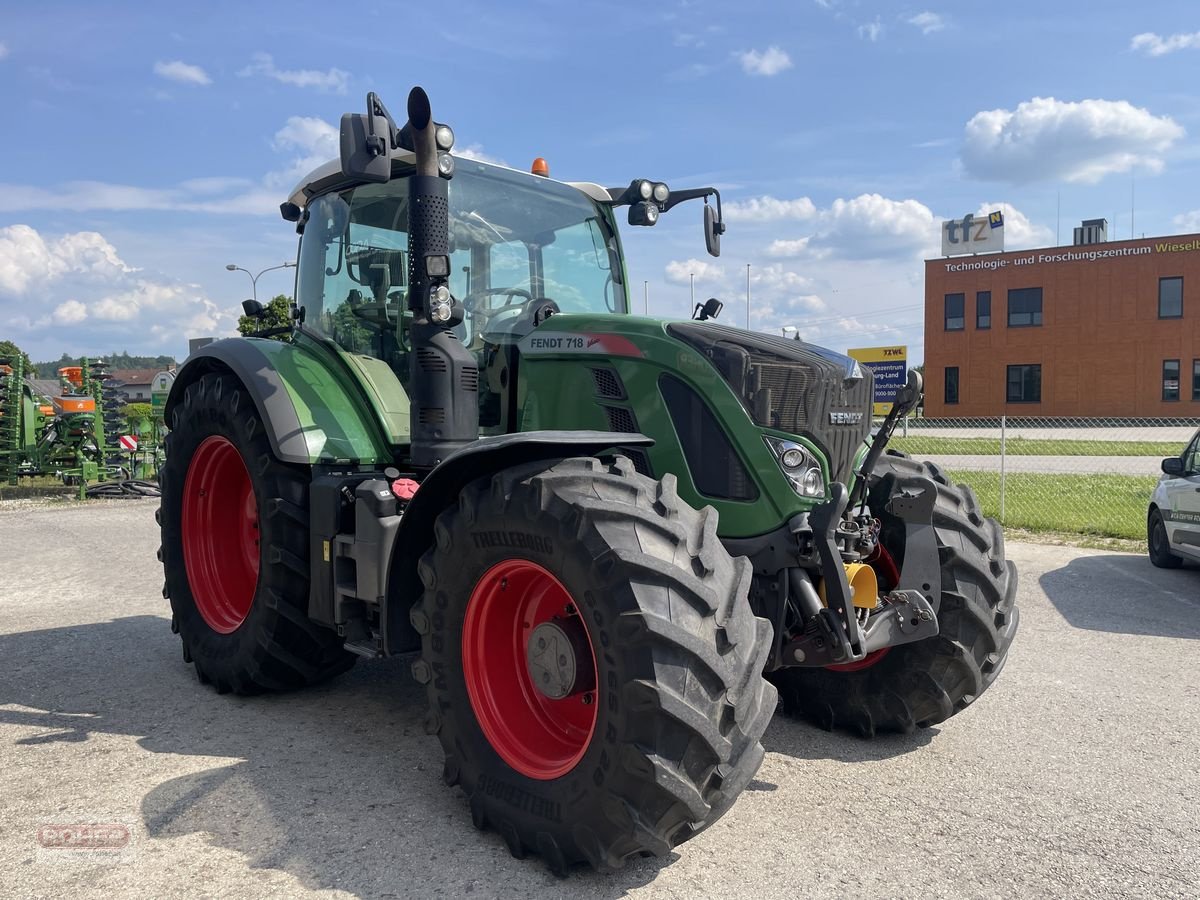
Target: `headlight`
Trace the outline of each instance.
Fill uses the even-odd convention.
[[[669,195],[669,190],[666,184],[662,183],[655,183],[652,190],[653,194],[653,199],[658,203],[665,203]]]
[[[825,496],[825,483],[820,464],[806,448],[792,441],[764,436],[764,440],[776,459],[782,471],[797,494],[806,497],[819,498]]]
[[[644,180],[640,180],[637,185],[637,190],[638,194],[642,200],[650,200],[653,192],[653,186],[651,182]]]

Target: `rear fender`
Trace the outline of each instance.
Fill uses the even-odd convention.
[[[263,339],[235,338],[210,343],[189,357],[175,378],[165,408],[165,421],[170,425],[172,413],[188,388],[207,372],[228,371],[237,377],[251,396],[267,433],[274,456],[282,462],[301,464],[329,463],[392,464],[391,446],[361,389],[338,363],[308,346]]]
[[[654,440],[641,434],[588,431],[530,431],[480,439],[448,457],[424,479],[403,514],[390,570],[386,606],[381,615],[384,651],[393,654],[419,649],[420,637],[409,620],[409,612],[424,590],[417,572],[417,562],[433,542],[435,521],[442,511],[456,502],[461,491],[471,482],[517,464],[584,456],[595,456],[606,450],[623,447],[651,447]]]

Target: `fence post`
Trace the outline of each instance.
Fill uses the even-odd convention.
[[[909,416],[906,414],[903,418],[903,437],[906,438],[908,437],[908,422]]]
[[[1005,517],[1005,506],[1006,474],[1005,466],[1006,448],[1006,416],[1002,414],[1000,421],[1000,474],[999,497],[999,522],[1004,525]]]

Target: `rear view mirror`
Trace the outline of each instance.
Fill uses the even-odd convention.
[[[1177,477],[1184,475],[1184,468],[1183,459],[1176,457],[1162,459],[1161,466],[1163,472],[1168,475]]]
[[[389,145],[390,126],[385,116],[346,113],[342,116],[340,130],[340,158],[342,174],[348,178],[375,183],[384,183],[390,180],[392,163]]]
[[[725,229],[724,224],[717,220],[715,209],[710,205],[706,203],[703,209],[705,241],[707,252],[714,257],[720,257],[720,237]]]

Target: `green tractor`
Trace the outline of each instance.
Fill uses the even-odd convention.
[[[160,518],[165,585],[186,660],[219,692],[250,693],[298,688],[344,672],[360,657],[417,653],[411,671],[429,694],[428,730],[443,744],[445,782],[465,790],[475,825],[497,830],[515,856],[538,852],[556,873],[582,862],[607,870],[638,854],[664,854],[720,818],[752,778],[764,754],[760,740],[778,705],[825,728],[904,732],[942,722],[974,701],[999,675],[1017,626],[1016,577],[995,522],[982,516],[971,490],[951,485],[935,468],[884,451],[896,418],[920,399],[915,375],[882,428],[871,437],[872,376],[846,357],[802,343],[716,324],[712,299],[688,322],[633,316],[615,214],[624,205],[631,225],[648,226],[681,201],[702,200],[707,250],[717,256],[724,227],[715,188],[677,190],[643,179],[613,190],[453,157],[453,132],[432,119],[427,96],[416,88],[402,128],[372,93],[365,113],[341,118],[341,159],[315,170],[280,209],[300,235],[293,325],[205,346],[179,370],[166,405],[167,447]]]

